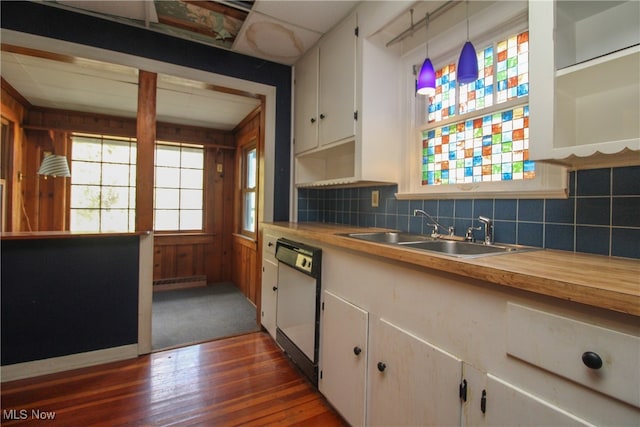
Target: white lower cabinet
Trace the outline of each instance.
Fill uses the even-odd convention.
[[[454,356],[383,319],[377,319],[371,336],[369,364],[370,392],[368,402],[368,424],[384,426],[394,425],[411,426],[454,426],[460,424],[460,403],[458,392],[462,371],[462,361]]]
[[[487,378],[486,395],[485,394],[486,409],[484,423],[472,423],[468,425],[509,426],[532,426],[536,425],[557,426],[591,426],[593,425],[550,403],[488,373]]]
[[[278,267],[277,260],[275,257],[275,247],[277,239],[274,235],[265,234],[263,239],[262,258],[261,298],[261,324],[275,340],[276,333],[276,310],[277,299]]]
[[[320,357],[321,377],[318,388],[352,426],[553,426],[590,425],[607,426],[638,425],[640,410],[638,402],[640,354],[638,350],[640,333],[636,317],[552,299],[538,299],[454,274],[405,267],[401,262],[389,262],[328,246],[323,248],[323,303]],[[602,357],[602,367],[596,368],[583,358],[590,351]]]
[[[594,425],[582,419],[494,375],[482,372],[465,363],[463,383],[466,387],[466,400],[463,406],[463,426],[588,426]]]
[[[278,272],[278,265],[268,260],[263,260],[262,284],[261,295],[261,323],[273,338],[275,339],[276,333],[276,316],[277,294]]]
[[[371,329],[369,329],[369,313],[332,293],[325,290],[323,301],[321,378],[319,384],[319,389],[344,418],[353,426],[371,425],[434,426],[459,425],[460,415],[460,405],[458,391],[462,370],[462,361],[416,336],[396,326],[384,319],[371,319]]]
[[[322,344],[324,350],[321,354],[321,373],[319,383],[319,388],[326,398],[351,425],[356,426],[365,425],[366,375],[368,348],[368,313],[360,308],[326,290],[323,295]]]

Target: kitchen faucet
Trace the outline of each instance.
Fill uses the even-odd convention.
[[[438,229],[439,227],[446,231],[449,236],[454,236],[454,226],[445,227],[438,223],[430,214],[423,210],[419,209],[415,209],[413,213],[414,216],[418,216],[418,214],[422,215],[429,219],[432,223],[427,225],[433,226],[433,230],[431,234],[432,237],[438,237]]]
[[[485,227],[485,231],[484,244],[489,245],[493,244],[493,238],[494,240],[493,231],[493,223],[491,219],[483,216],[479,216],[479,220]]]

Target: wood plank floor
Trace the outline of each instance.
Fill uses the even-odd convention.
[[[114,426],[121,425],[144,426],[195,425],[218,426],[295,426],[346,426],[344,420],[328,405],[324,399],[296,369],[266,333],[259,332],[246,335],[160,352],[128,360],[34,378],[3,383],[1,389],[2,425],[33,425],[37,415],[55,414],[55,418],[45,425],[86,426]]]

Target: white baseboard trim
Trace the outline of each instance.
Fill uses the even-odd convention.
[[[0,382],[4,382],[49,374],[106,363],[138,357],[138,344],[131,344],[107,349],[69,355],[34,361],[2,366],[0,370]]]

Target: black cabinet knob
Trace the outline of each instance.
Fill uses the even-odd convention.
[[[275,290],[276,292],[278,288],[276,287],[278,286],[273,286],[272,290],[275,292]]]
[[[582,360],[585,366],[589,367],[588,368],[596,370],[601,368],[603,364],[601,357],[595,352],[587,351],[582,354]]]
[[[311,118],[310,121],[312,124],[316,122],[316,118]]]
[[[356,356],[360,355],[362,350],[359,346],[355,346],[353,349],[353,351]]]
[[[384,372],[386,368],[386,364],[383,362],[378,362],[377,367],[377,368],[380,372]]]
[[[324,119],[326,116],[324,114],[320,114],[320,119]]]
[[[268,247],[274,246],[273,242],[268,242]]]

